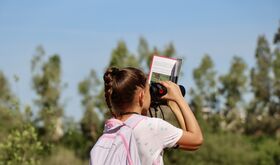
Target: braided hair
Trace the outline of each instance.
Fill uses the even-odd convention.
[[[120,69],[115,67],[111,67],[106,70],[103,77],[104,81],[104,90],[106,103],[111,113],[114,117],[118,116],[121,113],[128,107],[131,106],[137,87],[144,88],[145,88],[146,83],[147,79],[146,75],[140,70],[132,67],[128,67]]]

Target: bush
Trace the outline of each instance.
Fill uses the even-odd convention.
[[[39,164],[40,156],[42,152],[43,148],[42,144],[38,139],[38,137],[34,127],[28,124],[24,125],[22,129],[17,129],[13,131],[8,135],[6,140],[4,142],[0,143],[0,164],[11,165],[17,164],[26,165],[32,165]]]
[[[216,134],[204,134],[204,143],[199,150],[193,152],[189,152],[178,150],[167,151],[167,154],[165,158],[165,164],[174,164],[203,165],[215,165],[220,164],[224,165],[241,164],[256,164],[256,158],[257,156],[255,151],[254,153],[253,147],[248,139],[244,136],[236,134],[228,133],[220,133]]]
[[[254,140],[255,148],[255,149],[257,152],[257,161],[256,165],[280,165],[280,142],[279,138],[278,141],[270,137],[264,137],[260,138],[256,139],[258,140]]]
[[[89,162],[87,161],[83,161],[77,157],[76,156],[73,150],[70,150],[66,148],[59,146],[57,146],[55,150],[52,154],[47,157],[44,158],[42,162],[42,165],[84,165],[88,165]]]

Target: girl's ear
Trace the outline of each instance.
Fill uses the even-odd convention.
[[[139,105],[142,107],[144,103],[144,90],[141,90],[139,94]]]

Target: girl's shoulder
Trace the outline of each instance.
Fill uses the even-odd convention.
[[[144,120],[140,122],[137,126],[139,128],[146,128],[152,130],[159,129],[157,128],[161,125],[164,125],[169,124],[167,125],[171,124],[167,122],[160,118],[155,118],[146,116]]]
[[[144,119],[146,119],[143,121],[146,121],[141,123],[154,123],[165,122],[163,119],[159,118],[151,117],[147,116],[146,115]]]

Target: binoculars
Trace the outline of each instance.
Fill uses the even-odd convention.
[[[165,95],[169,91],[167,91],[166,87],[159,83],[153,82],[151,82],[150,87],[151,103],[151,107],[155,107],[161,105],[165,105],[167,104],[166,100],[161,99],[161,97]],[[180,90],[182,95],[184,96],[185,94],[185,88],[181,85],[179,85]]]

